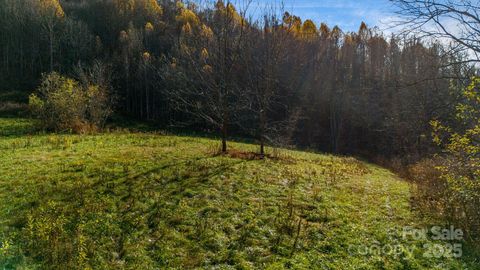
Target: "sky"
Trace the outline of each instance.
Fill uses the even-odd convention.
[[[370,27],[376,26],[388,33],[388,26],[394,18],[394,8],[388,0],[299,0],[283,0],[285,10],[295,15],[300,16],[303,20],[307,19],[311,19],[318,25],[322,22],[326,23],[331,27],[338,25],[344,32],[353,31],[357,31],[362,20]],[[273,3],[277,5],[283,1],[277,0],[254,0],[249,9],[258,10],[266,5],[270,5]]]

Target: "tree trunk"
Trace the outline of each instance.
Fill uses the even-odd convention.
[[[149,87],[147,77],[147,66],[145,66],[145,73],[144,77],[145,85],[145,95],[146,115],[146,119],[149,120],[150,118],[149,97]]]
[[[53,45],[54,33],[52,27],[50,27],[49,32],[50,32],[49,35],[49,47],[50,53],[49,51],[50,57],[50,72],[53,72]]]
[[[222,125],[221,131],[222,135],[222,153],[226,153],[227,151],[227,127],[225,121]]]
[[[260,114],[260,132],[259,136],[260,142],[260,152],[261,158],[264,158],[265,154],[265,118],[266,118],[264,109],[261,109]]]
[[[260,142],[260,154],[262,159],[263,159],[265,155],[264,147],[264,143],[263,136]]]
[[[337,153],[338,149],[338,144],[337,146],[338,138],[338,130],[337,109],[334,103],[335,103],[335,99],[334,98],[331,102],[330,109],[330,138],[331,150],[333,153]]]

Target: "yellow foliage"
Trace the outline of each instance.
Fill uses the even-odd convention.
[[[461,103],[457,105],[457,114],[456,116],[458,124],[461,124],[465,129],[461,132],[455,132],[452,128],[444,126],[438,121],[431,121],[434,142],[439,145],[445,144],[446,149],[449,154],[455,157],[461,163],[465,166],[462,170],[459,170],[458,164],[452,164],[445,176],[450,179],[463,179],[461,185],[471,180],[474,181],[480,177],[480,144],[479,142],[480,134],[480,103],[480,78],[473,77],[471,83],[462,93],[466,99]]]
[[[316,26],[312,20],[307,20],[303,23],[302,28],[302,34],[305,39],[309,39],[314,38],[317,34],[317,30]]]
[[[232,3],[228,3],[226,7],[227,11],[228,12],[232,14],[236,13],[238,14],[235,7]]]
[[[183,2],[179,1],[177,1],[176,4],[176,8],[179,9],[183,9],[185,6]]]
[[[353,37],[350,35],[345,35],[345,39],[344,40],[345,44],[351,45],[354,44],[354,37]]]
[[[285,27],[289,30],[295,35],[301,33],[302,27],[302,21],[299,17],[292,15],[291,15],[287,12],[286,11],[283,17],[283,20]]]
[[[480,105],[480,77],[473,77],[472,80],[471,84],[469,85],[464,93],[464,95],[467,99]]]
[[[213,70],[213,68],[209,65],[204,65],[202,69],[203,72],[209,74],[211,74]]]
[[[201,31],[200,33],[202,37],[207,38],[209,39],[213,37],[213,33],[212,29],[204,24],[203,23],[201,27]]]
[[[151,58],[151,56],[149,52],[144,52],[142,56],[143,56],[143,60],[146,62],[148,62]]]
[[[220,0],[216,3],[215,8],[215,15],[218,17],[222,18],[227,18],[230,20],[232,20],[235,25],[245,25],[246,23],[244,19],[236,10],[235,6],[231,3],[227,3],[226,7],[222,0]]]
[[[209,55],[208,50],[205,48],[203,48],[201,52],[201,58],[204,60],[208,59]]]
[[[153,12],[156,15],[161,15],[163,14],[163,10],[161,6],[158,4],[157,0],[143,0],[143,6],[145,10]]]
[[[329,27],[324,23],[322,23],[320,27],[320,31],[321,35],[326,37],[327,36],[329,35],[330,31]]]
[[[176,20],[183,25],[187,24],[187,23],[191,25],[191,26],[195,26],[199,25],[200,20],[199,19],[195,13],[191,10],[183,8],[182,10],[181,8],[179,15],[176,16]]]
[[[146,11],[151,15],[159,16],[163,14],[163,10],[161,6],[159,5],[157,0],[115,0],[115,4],[117,9],[120,14],[128,14],[133,12],[137,9],[140,9]]]
[[[6,258],[7,252],[8,254],[11,248],[11,246],[8,240],[5,240],[0,247],[0,255],[5,256]]]
[[[183,33],[186,34],[190,34],[192,32],[192,28],[190,24],[190,23],[187,22],[187,23],[183,25],[182,30]]]
[[[145,32],[150,33],[154,30],[154,27],[152,23],[148,22],[147,22],[144,28],[145,28]]]
[[[55,17],[59,18],[63,18],[65,15],[65,14],[58,0],[40,0],[39,4],[40,4],[41,11],[44,13],[52,13]]]

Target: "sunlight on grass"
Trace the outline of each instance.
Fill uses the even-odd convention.
[[[409,207],[410,186],[386,170],[349,158],[282,150],[280,159],[250,160],[211,155],[219,143],[208,139],[139,133],[118,132],[91,136],[65,135],[11,136],[0,140],[1,157],[0,172],[0,264],[8,267],[72,269],[76,268],[109,269],[129,268],[146,269],[179,267],[184,268],[255,269],[259,268],[276,269],[292,268],[299,269],[431,269],[445,260],[424,258],[421,252],[392,255],[358,254],[348,247],[362,245],[401,244],[421,247],[426,241],[402,239],[401,235],[403,226],[421,226]],[[29,129],[31,122],[24,120],[0,119],[2,133],[10,135],[23,134],[22,127]],[[248,151],[257,150],[253,145],[233,143],[233,148]],[[459,268],[459,261],[446,260],[448,265]]]
[[[36,128],[35,126],[35,122],[33,120],[20,118],[0,118],[0,136],[15,136],[27,134],[35,132]]]

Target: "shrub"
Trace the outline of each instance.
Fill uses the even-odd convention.
[[[88,121],[96,127],[104,127],[105,122],[112,112],[111,107],[111,101],[106,89],[96,85],[91,85],[87,87],[87,117]]]
[[[453,167],[459,161],[453,156],[446,156],[442,158],[437,157],[432,159],[427,159],[409,167],[409,178],[417,184],[415,204],[427,212],[444,220],[450,224],[453,224],[462,229],[466,234],[467,240],[473,243],[479,240],[480,230],[480,213],[477,208],[480,202],[480,186],[477,178],[470,176],[462,169]]]
[[[453,216],[455,220],[466,228],[470,232],[470,236],[476,235],[479,241],[478,235],[480,235],[480,200],[480,94],[480,78],[472,78],[470,85],[463,90],[463,101],[457,105],[456,123],[458,127],[454,128],[446,126],[437,121],[433,121],[432,125],[435,131],[434,136],[435,142],[444,147],[447,154],[446,162],[438,167],[442,174],[441,178],[448,183],[449,190],[452,190],[450,197],[458,206]]]
[[[29,107],[34,116],[40,119],[42,127],[49,130],[83,132],[95,130],[103,126],[104,123],[111,113],[111,105],[108,96],[107,90],[103,87],[95,85],[90,85],[82,86],[75,80],[62,76],[54,72],[43,76],[41,84],[36,93],[29,96]]]
[[[422,209],[427,209],[432,213],[438,214],[442,217],[448,216],[447,212],[451,212],[448,209],[450,206],[448,202],[448,185],[441,177],[441,172],[438,168],[443,162],[439,158],[435,159],[425,159],[412,165],[408,166],[407,173],[407,177],[417,185],[416,194],[416,204],[421,206]]]
[[[465,230],[469,239],[477,243],[480,238],[480,186],[480,109],[480,78],[472,78],[471,84],[462,91],[463,99],[461,103],[457,105],[456,124],[455,128],[444,125],[438,121],[432,121],[434,142],[443,147],[445,153],[442,157],[438,157],[434,160],[425,161],[412,167],[410,171],[412,177],[419,185],[423,198],[428,198],[442,211],[437,211],[448,221],[455,224]]]

